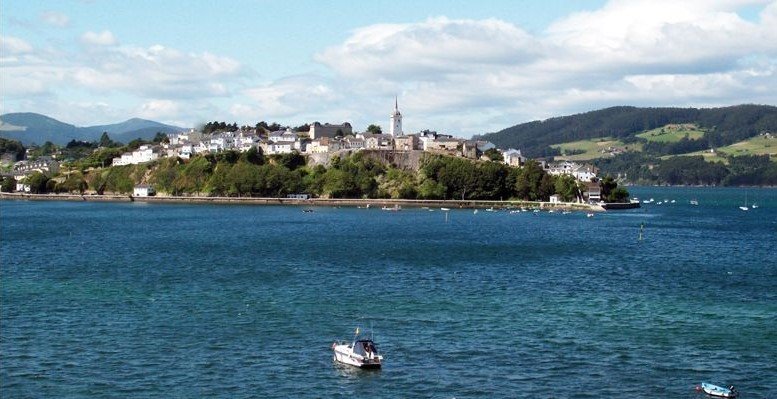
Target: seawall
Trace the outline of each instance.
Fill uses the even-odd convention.
[[[603,207],[597,204],[559,203],[524,201],[454,200],[419,200],[397,199],[324,199],[320,198],[308,199],[241,197],[170,196],[135,197],[128,195],[112,195],[42,194],[14,193],[0,193],[0,199],[9,200],[38,200],[104,202],[128,202],[169,203],[218,204],[284,205],[309,206],[342,206],[399,207],[422,207],[439,208],[443,207],[454,209],[522,207],[587,211],[604,211]]]

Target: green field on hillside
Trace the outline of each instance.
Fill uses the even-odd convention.
[[[738,142],[725,147],[718,148],[717,151],[723,153],[736,156],[747,155],[770,155],[773,159],[777,159],[777,137],[771,136],[771,138],[766,138],[768,137],[760,135],[744,141]]]
[[[667,159],[676,156],[703,156],[706,161],[711,162],[720,162],[726,164],[728,163],[725,156],[764,155],[770,155],[770,159],[774,162],[777,162],[777,137],[768,138],[765,136],[757,136],[728,146],[717,148],[714,153],[708,150],[676,155],[664,156],[660,159]]]
[[[729,164],[728,160],[719,152],[712,153],[708,150],[703,151],[699,151],[688,153],[675,155],[671,155],[661,156],[660,159],[664,160],[675,157],[688,156],[702,156],[706,162],[718,162],[727,165]]]
[[[563,155],[554,157],[558,160],[579,161],[583,161],[607,157],[611,157],[613,151],[617,152],[630,151],[637,151],[641,149],[639,145],[627,145],[620,141],[610,137],[605,137],[551,145],[552,148],[558,148]]]
[[[648,141],[663,142],[677,142],[687,136],[690,140],[699,139],[704,135],[705,131],[692,124],[671,124],[635,135]]]

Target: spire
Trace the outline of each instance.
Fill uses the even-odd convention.
[[[398,111],[398,103],[397,96],[395,96],[395,112]]]

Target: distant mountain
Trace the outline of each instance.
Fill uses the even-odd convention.
[[[697,146],[703,149],[727,145],[755,136],[764,131],[777,132],[777,107],[765,105],[738,105],[727,107],[702,109],[692,108],[642,108],[626,106],[613,107],[569,116],[558,117],[516,125],[494,133],[490,133],[480,136],[501,148],[512,148],[521,149],[524,155],[531,157],[558,155],[558,150],[550,147],[554,144],[604,137],[612,137],[627,142],[639,141],[635,134],[670,124],[693,123],[709,131],[702,140],[697,140]]]
[[[72,140],[94,141],[99,139],[103,132],[107,132],[112,140],[126,143],[136,138],[151,139],[158,132],[175,133],[186,129],[148,120],[133,118],[121,123],[83,127],[77,127],[37,113],[8,113],[0,116],[0,136],[21,141],[25,146],[33,143],[40,144],[50,141],[56,144],[63,145]]]

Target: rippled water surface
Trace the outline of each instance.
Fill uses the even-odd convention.
[[[632,195],[671,203],[587,217],[582,213],[519,213],[454,210],[448,213],[423,209],[384,212],[378,209],[318,208],[307,214],[295,207],[182,205],[153,204],[0,201],[1,232],[0,397],[30,397],[422,397],[427,398],[556,397],[646,397],[701,398],[692,388],[702,380],[738,386],[743,398],[777,397],[777,189],[713,189],[631,188]],[[350,337],[356,326],[372,326],[386,363],[380,372],[361,372],[332,364],[330,343]],[[760,207],[744,212],[737,208],[746,198]]]

